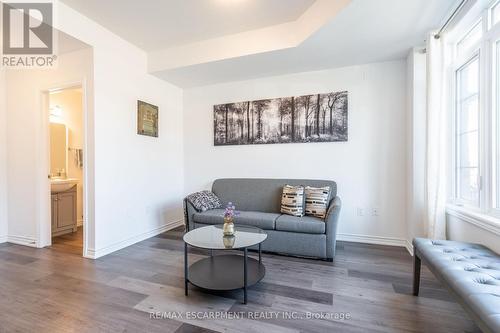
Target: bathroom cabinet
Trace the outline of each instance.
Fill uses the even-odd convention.
[[[77,231],[77,187],[76,185],[65,191],[58,192],[56,193],[52,192],[51,197],[52,232],[53,237]]]

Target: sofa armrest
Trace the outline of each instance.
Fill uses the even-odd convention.
[[[336,245],[337,231],[337,227],[340,213],[342,204],[341,200],[338,196],[331,200],[325,220],[326,226],[327,248],[327,259],[333,259],[335,255]]]
[[[186,231],[189,231],[194,229],[194,223],[193,216],[197,211],[191,203],[186,199],[184,199],[184,211],[185,223]]]

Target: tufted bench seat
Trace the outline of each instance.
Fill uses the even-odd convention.
[[[414,251],[414,274],[413,295],[418,296],[419,290],[421,261],[423,261],[435,276],[450,290],[483,332],[500,332],[500,256],[482,245],[451,241],[433,240],[416,237],[413,241]]]

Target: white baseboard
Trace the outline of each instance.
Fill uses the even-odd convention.
[[[7,242],[20,245],[32,247],[38,247],[37,239],[23,236],[19,236],[9,235],[7,237]]]
[[[77,227],[79,227],[83,226],[83,220],[77,220]]]
[[[0,244],[3,243],[7,242],[8,240],[8,239],[7,235],[3,235],[5,236],[0,236]]]
[[[162,233],[180,226],[184,225],[184,220],[179,220],[170,222],[160,227],[155,228],[149,231],[129,238],[115,243],[106,247],[97,250],[89,248],[85,253],[84,257],[91,259],[96,259],[111,253],[132,245],[136,243],[155,236]]]
[[[388,237],[376,236],[370,236],[366,235],[352,234],[339,233],[337,236],[337,240],[341,241],[354,242],[373,244],[380,245],[395,246],[402,247],[406,248],[411,255],[413,251],[408,247],[409,243],[407,239],[399,238]]]

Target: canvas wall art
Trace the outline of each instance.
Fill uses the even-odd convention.
[[[333,142],[348,141],[348,91],[330,93],[242,102],[214,105],[214,142],[215,146],[228,145],[295,143],[322,142]]]
[[[141,135],[151,136],[154,137],[158,137],[158,114],[159,110],[157,106],[138,100],[138,118],[137,127],[138,125],[137,133]]]

